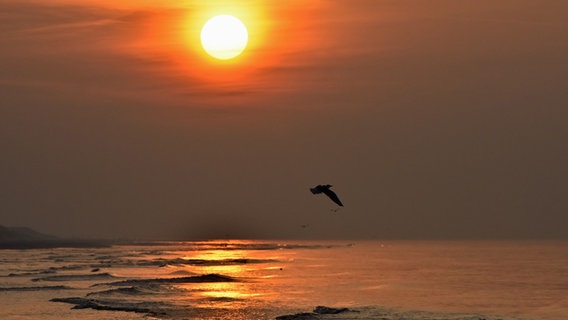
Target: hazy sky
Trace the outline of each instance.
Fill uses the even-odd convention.
[[[553,0],[336,0],[250,1],[0,0],[0,225],[32,227],[43,232],[65,236],[175,238],[234,237],[285,238],[566,238],[568,234],[568,1]],[[228,64],[206,57],[198,40],[200,28],[209,16],[220,13],[237,14],[249,28],[250,45],[242,56]],[[330,182],[346,207],[334,214],[334,204],[323,196],[311,195],[309,186]]]

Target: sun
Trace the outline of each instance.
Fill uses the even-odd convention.
[[[227,60],[235,58],[243,52],[247,45],[248,41],[248,31],[244,24],[237,18],[233,16],[224,14],[213,17],[206,22],[201,31],[201,42],[204,49],[210,56],[222,60]]]

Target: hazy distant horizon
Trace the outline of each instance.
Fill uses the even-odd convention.
[[[493,238],[473,237],[414,237],[404,237],[386,236],[382,237],[378,236],[374,237],[346,237],[340,238],[331,236],[327,237],[316,236],[292,237],[287,238],[283,237],[264,238],[260,237],[221,235],[213,235],[209,237],[193,237],[188,236],[184,237],[146,237],[142,236],[136,237],[121,237],[83,236],[75,236],[71,237],[63,235],[51,234],[24,226],[5,226],[3,227],[14,228],[25,228],[38,232],[43,235],[56,237],[56,239],[48,239],[44,241],[63,240],[76,240],[105,241],[116,242],[127,241],[142,242],[146,241],[150,242],[157,241],[197,241],[220,240],[243,240],[272,241],[387,241],[480,241],[515,241],[527,242],[540,241],[568,241],[568,237],[549,237],[531,238],[497,237]],[[0,238],[0,242],[7,240]],[[31,240],[41,242],[42,240]]]

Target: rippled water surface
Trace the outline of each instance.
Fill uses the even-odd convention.
[[[273,319],[278,316],[310,311],[316,306],[346,307],[356,311],[345,315],[319,316],[346,319],[528,319],[557,320],[568,318],[568,242],[562,242],[321,242],[224,241],[168,242],[95,249],[68,249],[0,250],[0,319],[170,319]]]

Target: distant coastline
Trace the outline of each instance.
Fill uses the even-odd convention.
[[[91,248],[110,247],[113,242],[106,240],[74,239],[61,238],[54,236],[41,233],[29,228],[21,227],[8,227],[0,225],[0,249],[33,249],[56,248],[64,247],[71,248]]]

